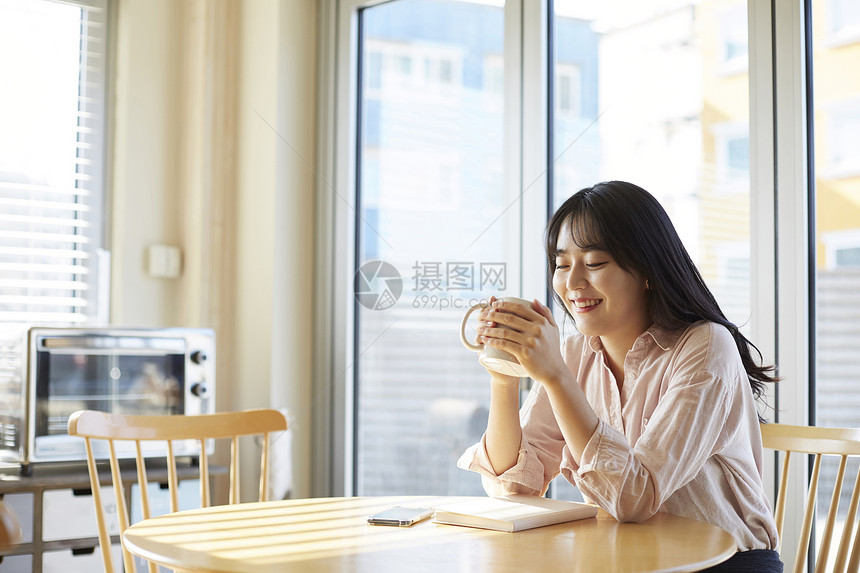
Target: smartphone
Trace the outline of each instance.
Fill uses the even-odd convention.
[[[405,527],[410,526],[431,516],[433,512],[433,509],[423,508],[410,508],[399,506],[395,506],[368,517],[367,522],[373,525],[381,525]]]

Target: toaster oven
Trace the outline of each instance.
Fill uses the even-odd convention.
[[[214,411],[215,371],[215,333],[208,329],[172,328],[153,329],[109,327],[89,328],[82,327],[64,328],[12,325],[0,325],[0,461],[21,464],[25,473],[30,464],[84,460],[86,456],[83,439],[67,435],[67,420],[75,410],[90,409],[122,414],[170,415],[210,413]],[[177,455],[196,455],[194,442],[173,444]],[[121,457],[133,457],[134,452],[129,443],[129,450],[117,452]],[[144,452],[144,456],[164,454],[166,444],[161,451]]]

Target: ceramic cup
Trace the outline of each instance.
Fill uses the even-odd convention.
[[[462,320],[460,334],[461,341],[465,347],[472,351],[480,353],[479,362],[489,369],[502,374],[518,377],[527,377],[527,372],[514,356],[509,353],[499,349],[481,344],[472,344],[466,337],[466,325],[471,314],[476,310],[484,308],[490,304],[484,301],[469,308]],[[531,301],[514,297],[504,297],[496,300],[517,303],[527,307],[531,307]],[[501,324],[497,326],[504,328]]]

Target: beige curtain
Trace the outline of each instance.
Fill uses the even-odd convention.
[[[179,308],[181,324],[211,327],[217,331],[218,380],[228,384],[235,379],[235,361],[232,350],[235,317],[231,310],[235,293],[235,248],[237,201],[238,88],[239,32],[239,0],[183,0],[179,10],[183,44],[179,100],[181,108],[179,116],[180,150],[179,167],[181,222],[185,252],[182,287]],[[218,479],[213,486],[213,499],[222,499],[226,494],[226,483]],[[230,410],[228,391],[217,395],[216,410]],[[216,463],[226,464],[230,452],[218,450],[215,454]]]
[[[180,15],[183,42],[179,124],[180,142],[179,174],[181,194],[181,220],[185,251],[180,310],[182,324],[214,327],[218,333],[218,358],[219,376],[227,380],[232,378],[231,352],[219,350],[233,346],[229,339],[234,318],[230,311],[234,295],[237,167],[236,152],[238,137],[238,71],[239,9],[238,0],[182,0]]]

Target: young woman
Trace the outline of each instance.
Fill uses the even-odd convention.
[[[585,496],[621,521],[642,521],[660,511],[712,523],[734,535],[740,552],[714,571],[782,571],[775,522],[762,486],[762,449],[756,401],[766,383],[775,381],[772,367],[761,366],[758,350],[725,317],[682,244],[668,216],[653,196],[633,184],[612,180],[577,192],[558,209],[547,225],[546,248],[554,298],[573,320],[578,332],[559,345],[559,331],[550,310],[535,299],[530,307],[496,301],[482,311],[478,333],[483,343],[513,353],[537,383],[520,411],[518,400],[519,379],[491,372],[491,401],[487,433],[461,457],[458,466],[481,473],[489,495],[520,493],[542,495],[559,472]]]

